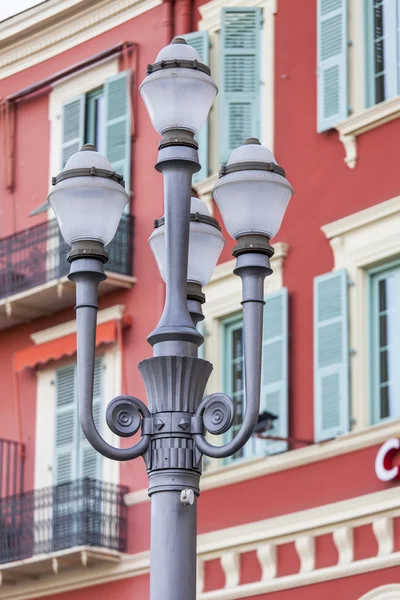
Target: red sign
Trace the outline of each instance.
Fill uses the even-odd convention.
[[[400,440],[396,438],[393,438],[386,441],[379,450],[375,462],[375,472],[379,480],[386,482],[393,480],[400,477],[400,467],[397,465],[393,465],[393,457],[400,448]]]

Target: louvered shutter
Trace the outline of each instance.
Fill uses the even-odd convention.
[[[260,411],[267,410],[279,417],[274,422],[274,427],[266,434],[271,436],[288,437],[288,290],[284,288],[278,292],[265,297],[263,336],[263,363]],[[269,455],[286,451],[288,446],[286,441],[259,440],[257,452],[261,453],[266,451]]]
[[[348,49],[348,23],[348,0],[317,0],[318,11],[317,20],[317,127],[319,133],[331,128],[348,116]]]
[[[83,478],[86,477],[97,479],[101,479],[101,456],[89,443],[86,439],[80,427],[81,437],[81,441],[79,451],[80,455],[79,462],[79,477]],[[101,412],[103,400],[103,374],[104,366],[102,357],[97,357],[95,363],[93,394],[93,413],[95,425],[99,432],[101,432]]]
[[[77,475],[76,471],[77,457],[77,439],[76,404],[75,399],[76,391],[76,378],[75,365],[56,370],[56,408],[55,412],[56,416],[55,431],[55,457],[54,484],[58,485],[75,479]]]
[[[62,105],[62,140],[61,163],[61,169],[63,169],[69,157],[80,149],[84,142],[85,116],[85,96],[82,95]]]
[[[193,175],[193,183],[194,183],[208,177],[209,173],[208,162],[208,142],[209,130],[208,119],[205,124],[196,137],[199,146],[198,150],[199,160],[201,167],[200,171],[199,171]],[[208,31],[201,31],[197,32],[193,32],[182,36],[187,42],[190,45],[197,51],[200,56],[201,62],[207,65],[209,64],[209,42]]]
[[[108,79],[105,84],[106,111],[106,154],[111,164],[113,169],[124,177],[126,190],[130,190],[131,141],[130,97],[131,81],[131,71],[125,71]]]
[[[260,50],[261,8],[223,8],[222,13],[221,38],[220,100],[219,106],[220,114],[220,162],[225,164],[233,150],[244,142],[247,137],[260,137]]]
[[[348,329],[348,303],[347,274],[345,270],[340,270],[314,278],[314,413],[315,439],[319,441],[329,439],[349,431],[349,352]]]

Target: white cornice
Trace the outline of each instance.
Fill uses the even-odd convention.
[[[105,32],[161,4],[163,0],[103,0],[96,2],[92,0],[51,0],[32,9],[5,21],[0,28],[1,49],[0,68],[0,79],[3,79],[52,57]]]
[[[33,342],[38,345],[72,334],[76,332],[76,320],[72,320],[50,328],[33,333],[30,336]],[[98,325],[113,320],[118,320],[122,319],[124,313],[125,307],[124,305],[114,305],[114,306],[98,311],[97,322]]]
[[[358,600],[398,600],[400,597],[400,584],[390,584],[388,585],[382,586],[373,590],[369,592]]]
[[[221,487],[238,483],[268,475],[274,473],[296,468],[356,451],[382,443],[391,437],[397,437],[399,432],[399,419],[386,422],[340,436],[334,440],[314,445],[273,456],[255,458],[208,470],[202,475],[201,484],[201,491],[204,492]],[[131,505],[149,501],[146,489],[128,493],[125,497],[126,504]]]
[[[357,229],[367,226],[380,220],[394,215],[400,212],[400,196],[395,197],[395,198],[379,203],[361,211],[352,214],[348,216],[323,226],[321,229],[325,235],[329,240],[340,235],[346,234]]]
[[[339,140],[343,143],[346,154],[344,161],[351,168],[355,167],[357,159],[357,137],[362,134],[400,117],[400,98],[399,96],[392,99],[382,102],[355,114],[340,123],[335,127],[339,134]]]

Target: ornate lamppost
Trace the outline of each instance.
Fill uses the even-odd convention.
[[[198,348],[205,341],[195,326],[203,317],[201,307],[205,300],[201,287],[209,281],[225,242],[217,221],[211,217],[204,203],[191,196],[192,175],[200,168],[194,136],[204,124],[217,90],[207,66],[203,65],[197,52],[182,39],[177,38],[160,52],[154,64],[149,66],[140,90],[154,127],[162,135],[156,169],[163,174],[165,215],[158,221],[149,242],[166,285],[165,307],[158,326],[148,337],[154,356],[138,364],[146,388],[148,405],[131,396],[120,396],[109,402],[106,413],[107,424],[115,434],[126,438],[141,430],[141,440],[131,448],[114,448],[105,441],[96,428],[92,413],[98,286],[105,278],[106,246],[114,236],[128,199],[121,176],[114,173],[108,160],[88,145],[69,158],[64,169],[53,181],[54,187],[49,196],[65,241],[71,245],[69,278],[76,284],[78,398],[81,427],[90,444],[105,457],[120,461],[143,457],[147,468],[151,501],[151,600],[196,600],[196,524],[202,456],[221,458],[232,455],[242,448],[252,435],[258,419],[261,375],[264,278],[271,274],[270,259],[274,252],[269,240],[277,233],[293,190],[270,151],[253,138],[233,152],[226,166],[222,168],[213,193],[228,232],[237,242],[232,254],[236,257],[235,274],[242,279],[246,409],[239,433],[225,445],[211,445],[204,433],[223,434],[233,425],[234,404],[227,395],[220,393],[203,396],[213,365],[198,357]]]

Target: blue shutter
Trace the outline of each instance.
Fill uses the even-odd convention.
[[[79,451],[79,477],[90,477],[96,479],[101,479],[101,456],[88,442],[80,427],[81,435],[81,441]],[[101,434],[102,417],[104,420],[104,415],[102,410],[103,402],[103,376],[104,366],[102,357],[97,357],[95,363],[94,381],[93,392],[93,411],[94,421],[97,429]]]
[[[56,374],[55,446],[55,456],[53,474],[55,486],[75,479],[77,475],[76,469],[77,461],[77,449],[78,445],[77,434],[77,418],[75,397],[76,395],[76,369],[74,364],[65,368],[57,369]]]
[[[340,270],[314,278],[314,415],[315,437],[316,441],[326,440],[349,431],[349,352],[348,329],[348,301],[347,274],[345,270]]]
[[[209,130],[208,119],[205,124],[196,137],[199,146],[198,150],[199,160],[201,167],[200,171],[199,171],[193,175],[193,184],[209,176],[208,159],[208,142]],[[197,31],[182,36],[187,42],[190,45],[197,51],[200,56],[201,62],[207,65],[209,64],[209,42],[208,31]]]
[[[220,162],[225,164],[233,150],[242,144],[249,137],[260,137],[260,52],[261,8],[223,8],[222,12],[221,41],[220,96],[219,106],[220,116]]]
[[[124,176],[126,191],[130,191],[131,142],[130,90],[131,86],[131,71],[125,71],[108,79],[105,84],[106,112],[106,154],[114,170]]]
[[[348,68],[347,64],[348,58],[348,0],[317,0],[318,13],[317,18],[317,126],[318,132],[326,131],[348,116]]]
[[[82,95],[62,105],[62,132],[61,165],[61,169],[63,169],[69,157],[80,149],[84,142],[85,116],[85,96]]]
[[[288,437],[288,413],[288,290],[284,288],[278,292],[265,297],[263,337],[263,363],[261,393],[260,411],[267,410],[279,417],[274,422],[274,427],[266,434],[271,436]],[[257,452],[266,452],[272,454],[286,451],[288,446],[287,441],[259,440],[257,443],[259,448]]]

